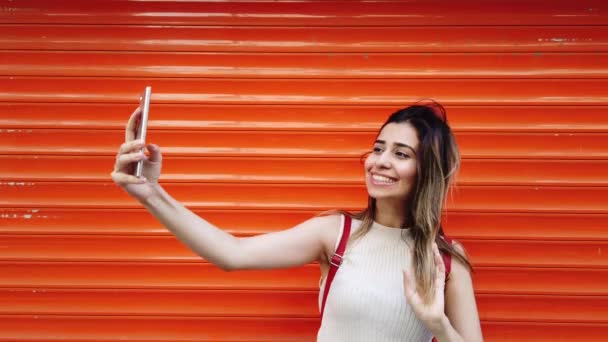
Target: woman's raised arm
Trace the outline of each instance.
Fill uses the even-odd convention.
[[[158,184],[158,194],[149,198],[144,204],[149,211],[182,242],[195,252],[210,262],[225,270],[248,269],[263,269],[289,267],[302,265],[324,258],[328,239],[333,230],[335,236],[339,223],[339,216],[314,217],[290,229],[251,237],[238,238],[218,228],[190,211],[164,191]]]
[[[181,241],[196,253],[224,270],[274,268],[298,266],[322,259],[333,247],[332,238],[335,242],[340,221],[337,215],[312,218],[292,228],[282,231],[245,238],[238,238],[220,229],[192,212],[166,192],[158,182],[162,163],[162,156],[159,146],[152,144],[146,145],[150,156],[146,156],[140,151],[144,146],[143,142],[134,140],[134,131],[140,112],[138,107],[130,117],[126,130],[125,143],[121,145],[116,158],[115,168],[112,174],[113,181],[146,207],[149,212]],[[131,175],[133,163],[144,159],[144,169],[142,179]]]

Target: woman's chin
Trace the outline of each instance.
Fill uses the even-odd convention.
[[[388,199],[392,200],[401,199],[405,200],[408,196],[404,192],[403,190],[395,187],[387,186],[376,186],[372,184],[367,184],[367,191],[369,196],[377,200]]]
[[[368,187],[368,192],[369,196],[376,199],[390,198],[401,197],[394,191],[389,191],[389,189],[380,189],[373,187]]]

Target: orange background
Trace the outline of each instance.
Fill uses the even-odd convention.
[[[422,98],[434,98],[445,105],[463,154],[463,165],[446,220],[446,231],[465,245],[475,266],[475,287],[485,341],[605,341],[608,334],[608,100],[608,4],[604,1],[402,1],[199,2],[191,1],[30,1],[7,2],[0,12],[0,341],[314,341],[318,322],[317,298],[318,266],[308,265],[297,269],[224,273],[193,255],[109,179],[116,151],[124,137],[123,128],[145,84],[153,87],[149,141],[160,144],[165,156],[163,183],[175,197],[212,222],[240,236],[288,228],[327,208],[358,209],[366,202],[360,156],[369,149],[376,130],[391,112]]]

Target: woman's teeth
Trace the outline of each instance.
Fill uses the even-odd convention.
[[[384,176],[378,175],[372,175],[372,179],[376,182],[378,183],[389,184],[395,183],[395,180],[392,179]]]

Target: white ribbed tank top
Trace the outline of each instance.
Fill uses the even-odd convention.
[[[429,342],[432,338],[432,334],[416,316],[407,302],[404,294],[402,270],[411,267],[411,250],[409,246],[413,243],[408,230],[383,226],[376,222],[368,233],[358,239],[349,241],[340,266],[333,281],[327,298],[323,320],[317,336],[317,342],[365,341],[400,342]],[[351,232],[357,231],[362,222],[353,218]],[[321,279],[319,300],[321,300],[326,279]]]

